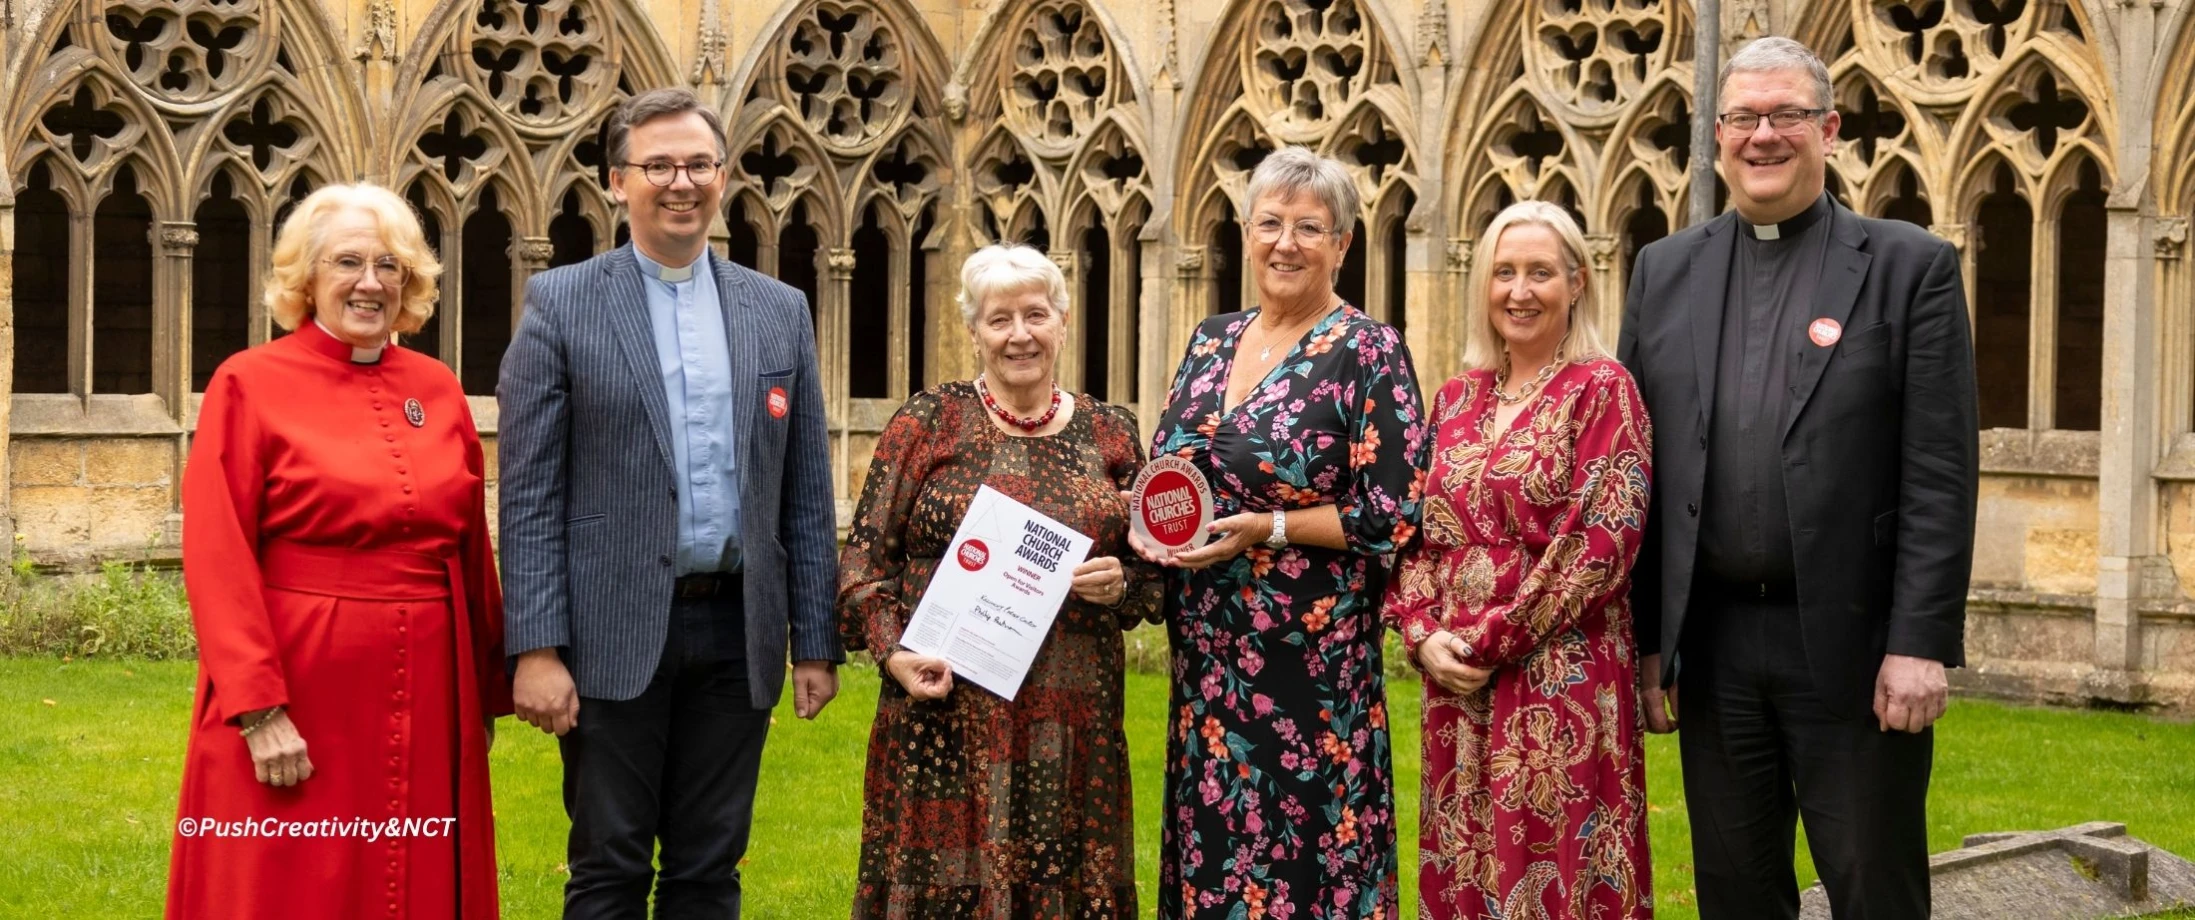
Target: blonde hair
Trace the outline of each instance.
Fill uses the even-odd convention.
[[[1498,370],[1506,360],[1506,345],[1488,313],[1494,259],[1502,234],[1515,225],[1538,225],[1553,231],[1561,242],[1565,272],[1576,280],[1576,300],[1569,310],[1569,329],[1559,356],[1573,360],[1611,354],[1599,329],[1597,303],[1582,232],[1569,214],[1559,206],[1546,201],[1528,200],[1516,202],[1498,213],[1478,238],[1479,250],[1474,254],[1465,287],[1468,334],[1463,363],[1467,370]],[[1467,295],[1474,290],[1480,293],[1475,299]]]
[[[992,297],[1041,289],[1063,321],[1070,315],[1071,304],[1064,275],[1059,265],[1032,247],[1016,243],[998,243],[980,249],[964,262],[961,273],[961,289],[956,298],[965,325],[973,329],[982,306]]]
[[[330,185],[313,192],[297,204],[280,229],[272,252],[272,267],[265,288],[264,303],[275,322],[285,330],[295,330],[312,312],[309,288],[326,239],[326,229],[342,211],[356,209],[373,215],[382,242],[408,271],[397,314],[390,327],[399,334],[418,331],[434,314],[442,266],[424,237],[421,224],[410,205],[388,189],[368,183]]]

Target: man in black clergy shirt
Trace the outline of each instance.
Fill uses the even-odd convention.
[[[1657,428],[1653,506],[1634,572],[1633,601],[1649,730],[1668,733],[1679,726],[1699,903],[1704,920],[1797,917],[1793,820],[1801,815],[1837,920],[1929,916],[1925,812],[1934,722],[1946,709],[1946,666],[1960,666],[1979,465],[1975,379],[1959,258],[1950,245],[1910,224],[1860,217],[1825,194],[1826,159],[1839,133],[1827,69],[1809,49],[1785,38],[1762,38],[1737,51],[1720,74],[1719,165],[1735,210],[1648,246],[1639,255],[1628,292],[1618,355],[1636,378]]]

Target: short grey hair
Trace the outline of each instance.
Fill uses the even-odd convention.
[[[1809,75],[1815,85],[1818,108],[1834,109],[1833,92],[1829,70],[1820,57],[1805,45],[1786,37],[1768,36],[1749,42],[1733,54],[1721,68],[1717,88],[1718,99],[1725,94],[1729,80],[1734,74],[1803,71]]]
[[[1258,201],[1271,194],[1285,200],[1307,191],[1329,211],[1336,236],[1346,235],[1353,231],[1361,204],[1357,189],[1347,170],[1336,160],[1318,155],[1301,146],[1285,146],[1264,158],[1253,172],[1247,190],[1246,208],[1253,209]]]
[[[628,159],[629,136],[632,128],[658,118],[678,115],[690,112],[699,114],[715,138],[719,159],[728,158],[728,140],[721,118],[715,110],[706,105],[690,90],[683,87],[667,87],[647,91],[631,97],[612,112],[604,128],[603,148],[607,154],[606,171],[623,167]]]
[[[984,304],[994,297],[1011,295],[1034,290],[1042,290],[1063,321],[1069,316],[1071,307],[1066,280],[1060,266],[1044,254],[1029,246],[1017,243],[998,243],[980,249],[964,262],[961,272],[961,291],[955,296],[965,325],[972,329]]]

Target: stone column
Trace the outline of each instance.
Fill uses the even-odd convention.
[[[153,327],[156,331],[152,360],[153,389],[166,403],[169,417],[180,422],[188,421],[192,379],[192,323],[191,290],[193,254],[199,239],[194,223],[186,221],[158,221],[154,232],[158,255],[153,282]]]
[[[1107,367],[1097,370],[1104,378],[1108,400],[1117,405],[1133,408],[1135,404],[1127,397],[1132,389],[1141,397],[1141,390],[1134,385],[1139,347],[1129,332],[1137,327],[1132,318],[1141,307],[1140,302],[1128,299],[1127,295],[1140,281],[1126,259],[1120,256],[1127,246],[1141,246],[1139,241],[1123,238],[1122,227],[1116,225],[1109,231],[1108,288],[1112,299],[1107,312],[1109,327],[1098,332],[1107,336]]]
[[[1076,304],[1070,318],[1072,332],[1055,365],[1055,380],[1057,385],[1070,392],[1087,389],[1087,376],[1094,371],[1102,375],[1104,368],[1086,368],[1083,356],[1091,335],[1105,335],[1104,329],[1091,329],[1087,323],[1087,311],[1077,295],[1080,260],[1077,251],[1056,249],[1045,253],[1060,269],[1069,293],[1070,304]]]
[[[1171,249],[1166,242],[1166,220],[1163,211],[1154,211],[1152,218],[1145,223],[1136,240],[1142,251],[1140,262],[1142,277],[1139,311],[1138,339],[1134,344],[1133,370],[1138,379],[1137,417],[1145,435],[1155,431],[1180,353],[1170,348],[1171,327],[1168,320],[1174,302],[1177,273],[1170,261]]]
[[[15,248],[14,201],[12,188],[0,185],[0,354],[14,355],[13,255]],[[12,537],[15,532],[11,498],[10,441],[11,409],[13,390],[13,359],[0,362],[0,555],[12,556],[14,549]]]
[[[2163,374],[2159,340],[2156,250],[2152,243],[2157,221],[2130,208],[2112,207],[2108,211],[2102,404],[2098,491],[2098,572],[2094,634],[2094,670],[2083,684],[2090,696],[2122,702],[2140,702],[2146,699],[2139,606],[2144,598],[2171,593],[2173,572],[2160,550],[2156,484],[2151,476],[2168,443],[2160,420],[2157,382]]]
[[[851,405],[849,385],[848,327],[850,323],[850,292],[856,261],[855,249],[834,246],[826,250],[826,278],[818,311],[818,348],[830,422],[836,427],[837,444],[834,453],[834,494],[845,495],[849,492]]]
[[[161,221],[155,230],[159,259],[155,267],[153,321],[155,330],[165,330],[168,335],[156,337],[152,365],[154,389],[166,403],[169,417],[178,422],[179,431],[168,472],[169,482],[179,486],[169,490],[170,509],[165,517],[161,545],[179,548],[181,537],[181,474],[189,443],[189,433],[196,429],[191,408],[193,316],[191,295],[193,256],[200,237],[191,221]]]
[[[515,242],[512,264],[511,295],[511,329],[514,335],[522,318],[525,294],[528,283],[533,276],[547,270],[554,254],[554,246],[546,236],[522,236]]]
[[[980,223],[976,209],[981,207],[961,193],[950,204],[940,203],[946,225],[938,235],[941,243],[929,274],[930,302],[937,306],[929,315],[928,359],[925,371],[939,381],[970,380],[977,372],[977,363],[956,302],[961,268],[982,243],[974,233]]]
[[[2090,697],[2135,704],[2148,700],[2139,607],[2146,598],[2177,595],[2169,562],[2163,555],[2157,484],[2152,475],[2171,441],[2160,414],[2160,382],[2166,375],[2157,284],[2159,220],[2145,180],[2151,171],[2151,131],[2146,119],[2137,114],[2117,126],[2115,175],[2107,204],[2102,397],[2099,439],[2098,517],[2098,572],[2094,634],[2094,668],[2083,682]],[[2152,68],[2163,64],[2157,39],[2160,4],[2115,4],[2109,11],[2119,53],[2109,64],[2117,70],[2115,84],[2127,90],[2115,101],[2123,113],[2153,112]]]
[[[2031,223],[2031,267],[2029,353],[2028,429],[2033,432],[2053,429],[2055,425],[2057,367],[2059,267],[2058,260],[2058,220],[2041,216]]]
[[[1972,249],[1969,245],[1969,225],[1962,223],[1935,223],[1928,228],[1931,233],[1949,242],[1959,255],[1961,275],[1968,312],[1969,330],[1975,328],[1976,312],[1975,300],[1976,292],[1976,266]]]
[[[927,257],[912,234],[912,225],[895,223],[886,233],[892,241],[889,276],[885,281],[888,293],[887,316],[887,395],[897,401],[919,390],[919,382],[910,380],[909,342],[915,322],[920,322],[920,304],[924,293],[910,290],[913,261]]]

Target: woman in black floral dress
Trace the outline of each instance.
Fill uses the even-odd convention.
[[[854,918],[946,917],[1129,920],[1136,917],[1130,786],[1123,723],[1123,630],[1157,616],[1163,579],[1142,561],[1124,565],[1127,508],[1120,496],[1144,463],[1133,418],[1124,410],[1059,390],[1052,381],[1069,314],[1065,281],[1054,262],[1026,246],[992,246],[971,257],[962,272],[961,306],[986,372],[975,381],[944,384],[910,398],[882,433],[841,562],[840,624],[848,650],[868,650],[885,673],[871,736]],[[1094,538],[1093,557],[1075,570],[1074,589],[1013,702],[956,680],[943,661],[899,648],[899,638],[979,486],[987,485]]]
[[[1380,600],[1388,559],[1414,535],[1428,439],[1414,373],[1398,332],[1340,301],[1332,286],[1358,205],[1354,185],[1339,163],[1290,147],[1266,157],[1252,177],[1245,248],[1260,289],[1260,308],[1211,318],[1197,329],[1175,379],[1152,449],[1196,463],[1215,489],[1215,541],[1201,548],[1147,557],[1180,567],[1169,606],[1173,675],[1158,915],[1173,918],[1335,920],[1397,916],[1396,828],[1381,655]]]

